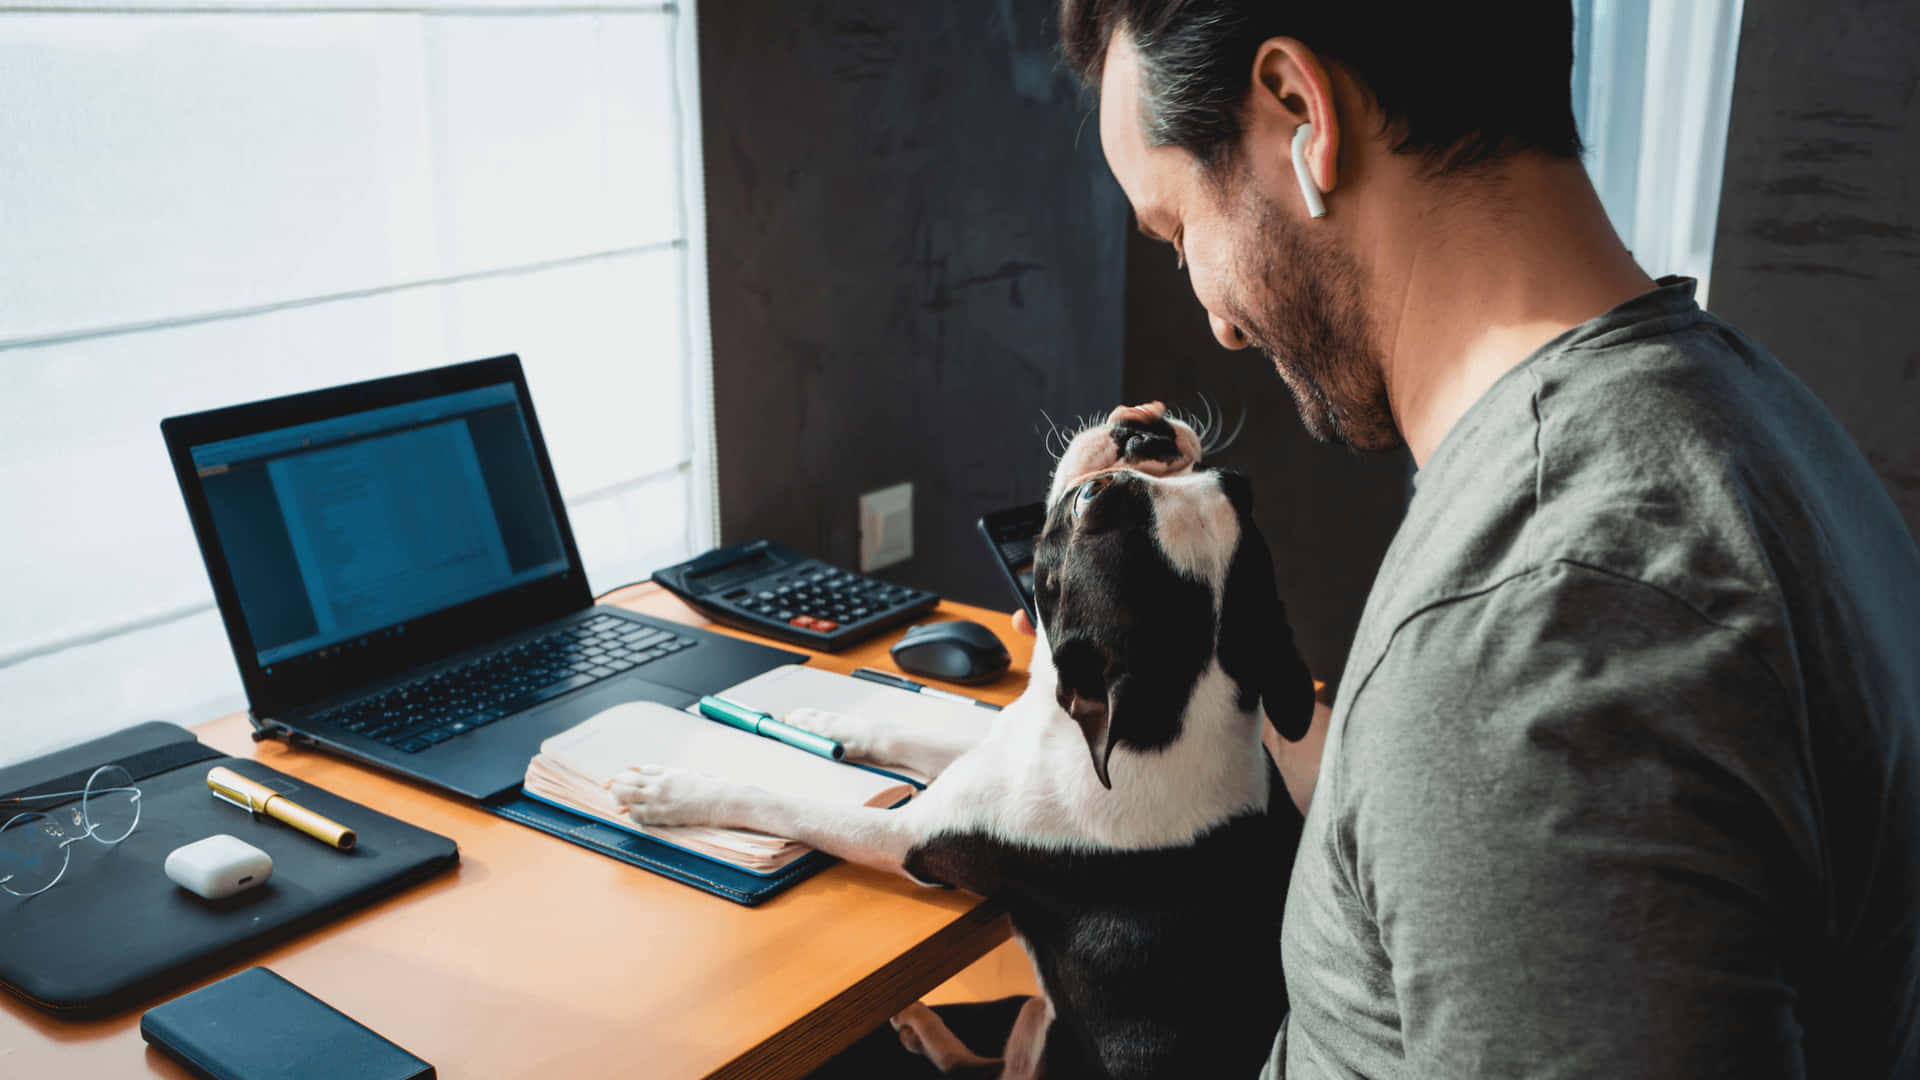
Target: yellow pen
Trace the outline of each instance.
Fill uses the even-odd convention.
[[[337,822],[291,801],[281,794],[227,768],[216,766],[207,773],[207,783],[215,797],[252,812],[269,816],[340,850],[352,850],[356,841],[355,832]]]

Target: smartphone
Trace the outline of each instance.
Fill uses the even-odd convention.
[[[195,1075],[220,1080],[325,1080],[346,1075],[366,1080],[434,1080],[434,1067],[267,968],[256,966],[155,1007],[142,1014],[139,1027],[144,1039],[183,1064]]]
[[[1037,502],[990,513],[979,519],[978,528],[993,554],[994,558],[1030,619],[1037,625],[1038,619],[1033,590],[1033,566],[1035,545],[1045,519],[1045,502]]]

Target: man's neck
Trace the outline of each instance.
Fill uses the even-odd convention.
[[[1618,239],[1579,161],[1524,156],[1488,175],[1459,178],[1444,192],[1407,174],[1369,248],[1376,295],[1385,301],[1374,314],[1385,356],[1387,388],[1395,420],[1420,468],[1457,421],[1499,378],[1557,335],[1654,287]]]

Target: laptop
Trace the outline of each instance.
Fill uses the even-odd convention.
[[[166,419],[161,426],[245,689],[256,735],[322,747],[460,795],[487,801],[516,791],[541,741],[616,703],[645,699],[677,707],[805,656],[594,603],[517,356],[509,355]]]

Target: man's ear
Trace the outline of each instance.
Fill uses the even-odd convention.
[[[1299,125],[1311,124],[1314,132],[1305,150],[1307,166],[1319,192],[1332,193],[1339,181],[1339,148],[1342,131],[1333,82],[1317,55],[1300,40],[1282,36],[1266,40],[1256,50],[1246,111],[1253,126],[1266,128],[1286,148]]]

